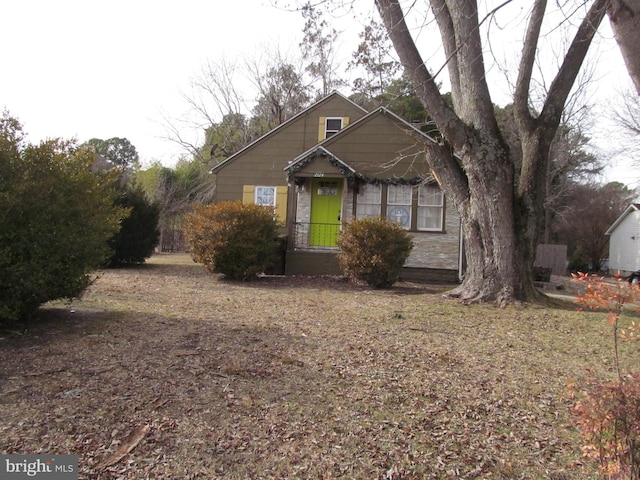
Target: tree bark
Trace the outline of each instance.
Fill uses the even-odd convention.
[[[607,12],[614,35],[620,49],[628,71],[639,96],[640,94],[640,0],[611,0],[607,10]]]
[[[452,86],[453,110],[445,103],[431,74],[421,57],[407,27],[399,0],[374,0],[398,55],[420,98],[434,120],[444,139],[441,145],[425,145],[429,164],[441,180],[445,191],[461,215],[467,262],[467,269],[461,285],[449,293],[468,302],[496,301],[500,306],[516,300],[533,300],[539,296],[532,283],[532,275],[535,247],[544,217],[544,203],[550,144],[559,125],[561,112],[592,38],[603,16],[607,0],[596,0],[582,24],[552,85],[541,114],[535,118],[529,111],[529,88],[546,0],[538,0],[534,3],[524,47],[514,102],[518,129],[522,140],[522,169],[517,173],[498,126],[486,79],[476,0],[430,0],[448,61],[447,65]]]

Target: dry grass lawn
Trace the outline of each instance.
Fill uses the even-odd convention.
[[[251,283],[229,282],[207,273],[185,255],[157,255],[141,268],[104,271],[84,297],[70,305],[48,305],[28,326],[0,331],[0,453],[79,454],[80,479],[556,479],[596,479],[593,465],[584,464],[566,383],[613,377],[611,332],[602,314],[578,313],[570,303],[553,308],[515,306],[501,310],[489,305],[467,307],[443,297],[438,287],[402,283],[387,291],[376,291],[335,278],[266,277]],[[624,346],[623,366],[629,368],[640,360],[631,346]]]

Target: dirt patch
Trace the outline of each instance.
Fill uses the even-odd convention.
[[[577,314],[571,305],[564,309],[467,307],[443,298],[441,287],[405,283],[384,292],[353,285],[337,277],[265,277],[250,283],[229,282],[210,274],[183,255],[161,255],[139,268],[104,271],[80,302],[46,307],[27,326],[0,331],[0,402],[3,420],[0,426],[0,450],[4,453],[43,453],[78,454],[81,479],[243,479],[322,478],[393,479],[496,478],[502,479],[591,478],[594,468],[583,465],[565,384],[592,375],[613,376],[607,325],[598,314]],[[638,362],[638,355],[632,352],[629,362]]]

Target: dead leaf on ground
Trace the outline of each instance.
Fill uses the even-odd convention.
[[[136,447],[142,439],[146,436],[150,429],[150,424],[144,424],[133,431],[124,439],[120,447],[109,457],[99,464],[97,468],[101,470],[118,462]]]

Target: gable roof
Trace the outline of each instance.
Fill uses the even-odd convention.
[[[350,104],[366,114],[368,111],[337,91],[335,91],[299,112],[284,122],[247,145],[234,154],[213,167],[209,173],[215,173],[229,163],[233,162],[234,160],[248,150],[263,142],[268,138],[272,137],[302,116],[335,98],[338,98]]]
[[[319,144],[304,152],[290,162],[284,169],[290,178],[296,172],[300,170],[314,159],[321,156],[326,157],[329,162],[341,170],[344,175],[348,177],[356,177],[367,182],[380,182],[380,178],[370,178],[357,170],[357,168],[341,159],[334,153],[330,149],[332,144],[339,142],[344,137],[366,124],[379,115],[383,115],[390,118],[397,125],[399,129],[406,129],[405,134],[423,139],[430,142],[437,143],[435,139],[423,132],[418,128],[384,107],[377,108],[361,118],[348,125],[330,137],[323,140]],[[398,177],[393,177],[389,179],[389,183],[404,184],[415,184],[435,179],[432,174],[430,178],[414,177],[416,178],[406,179]]]
[[[326,157],[330,163],[340,169],[345,176],[355,176],[357,171],[321,145],[317,145],[303,153],[291,161],[283,170],[288,171],[290,176],[292,173],[297,171],[309,163],[314,159],[318,157]]]
[[[351,123],[344,128],[340,130],[335,134],[323,140],[319,145],[324,145],[332,143],[342,136],[346,135],[351,131],[368,122],[376,116],[381,114],[390,117],[395,122],[399,123],[402,127],[407,128],[409,134],[414,134],[430,142],[437,143],[437,140],[422,131],[414,125],[408,122],[382,105],[380,106],[365,115],[359,119]]]
[[[623,212],[607,230],[604,235],[611,235],[615,229],[619,226],[626,217],[626,216],[635,211],[640,211],[640,203],[633,203],[628,206]]]

